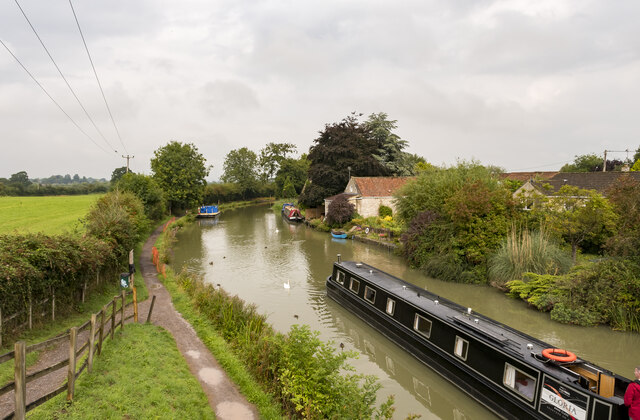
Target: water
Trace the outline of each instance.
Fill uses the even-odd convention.
[[[325,340],[332,340],[339,351],[339,343],[362,354],[352,364],[359,372],[376,375],[382,385],[380,400],[391,394],[396,398],[396,418],[401,419],[412,413],[421,415],[423,419],[495,419],[494,415],[441,377],[326,296],[324,284],[338,253],[345,260],[362,261],[527,333],[560,348],[569,349],[581,357],[627,377],[632,377],[634,366],[640,362],[640,335],[612,331],[608,327],[588,328],[563,325],[550,321],[549,315],[527,308],[526,303],[508,298],[498,290],[485,286],[464,285],[438,281],[409,268],[403,259],[384,249],[349,240],[334,239],[328,234],[314,231],[301,224],[290,224],[266,205],[226,211],[216,220],[200,220],[182,231],[174,248],[174,265],[203,275],[206,281],[221,285],[224,289],[257,306],[275,328],[285,333],[294,324],[309,324]]]

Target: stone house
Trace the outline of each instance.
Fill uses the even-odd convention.
[[[617,181],[623,177],[630,177],[639,182],[640,182],[640,172],[598,172],[576,173],[566,173],[560,172],[546,179],[530,179],[523,184],[519,189],[514,192],[513,196],[517,198],[532,198],[536,195],[543,195],[549,197],[555,195],[563,185],[569,185],[588,190],[593,190],[606,197],[608,191]],[[531,201],[526,208],[534,201]]]
[[[393,193],[403,186],[406,182],[415,177],[351,177],[343,193],[341,193],[324,199],[325,215],[327,214],[329,205],[333,200],[342,195],[346,196],[348,200],[354,204],[356,212],[364,217],[378,216],[378,206],[383,205],[390,207],[395,214],[396,210],[393,195]]]

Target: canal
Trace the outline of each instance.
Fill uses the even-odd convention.
[[[340,343],[360,353],[359,358],[349,362],[361,373],[377,375],[381,383],[380,400],[391,394],[395,395],[396,418],[401,419],[412,413],[421,415],[423,419],[494,419],[494,415],[356,317],[347,312],[325,295],[325,282],[339,253],[343,260],[362,261],[547,342],[554,346],[569,349],[581,357],[629,378],[633,376],[633,367],[640,362],[640,334],[617,332],[606,327],[586,328],[559,324],[551,321],[548,314],[540,313],[490,287],[449,283],[427,277],[419,271],[408,268],[404,260],[382,248],[344,239],[333,239],[329,234],[317,232],[301,224],[295,225],[287,222],[267,205],[261,205],[226,211],[216,220],[200,220],[182,230],[174,247],[174,266],[178,271],[181,267],[203,275],[207,282],[218,284],[227,291],[256,306],[276,329],[284,333],[294,324],[306,324],[319,332],[322,340],[332,340],[338,351]]]

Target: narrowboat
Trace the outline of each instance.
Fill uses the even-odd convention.
[[[218,216],[220,213],[218,206],[214,205],[210,205],[208,206],[202,206],[198,208],[198,213],[195,217],[202,218],[212,218]]]
[[[567,350],[556,349],[544,342],[400,279],[361,262],[341,261],[339,256],[326,283],[327,295],[373,327],[499,416],[506,419],[534,419],[583,420],[628,419],[627,410],[623,402],[624,392],[631,381],[581,358]]]
[[[333,238],[342,239],[346,239],[347,237],[347,233],[343,231],[339,230],[333,230],[332,228],[331,233],[331,234]]]
[[[293,203],[284,203],[281,212],[284,218],[289,221],[294,222],[300,222],[304,219],[299,210]]]

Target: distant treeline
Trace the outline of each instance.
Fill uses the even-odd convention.
[[[4,184],[0,179],[0,196],[44,196],[67,195],[80,195],[96,193],[106,193],[109,189],[110,184],[108,182],[75,184],[69,185],[55,185],[33,184],[26,188],[17,188],[13,186]]]
[[[68,174],[63,176],[61,175],[54,175],[48,178],[36,179],[30,179],[25,171],[22,171],[11,175],[10,179],[0,178],[0,196],[39,196],[62,195],[79,195],[97,193],[104,193],[108,191],[110,186],[109,182],[104,179],[96,180],[98,179],[83,177],[81,179],[77,173],[72,177]]]

